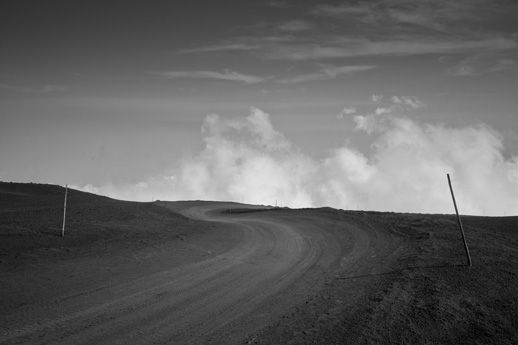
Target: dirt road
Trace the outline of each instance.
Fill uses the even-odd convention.
[[[52,185],[0,183],[0,344],[381,344],[517,344],[516,317],[518,313],[518,217],[462,217],[474,265],[468,268],[455,216],[353,211],[330,209],[284,209],[215,202],[164,202],[142,203],[122,201],[73,190],[68,191],[66,237],[61,237],[64,188]]]
[[[91,282],[96,272],[82,276],[84,284],[61,281],[61,296],[43,292],[45,286],[26,286],[27,291],[10,293],[15,297],[30,300],[3,317],[0,338],[1,344],[128,344],[241,343],[254,339],[255,334],[305,301],[306,297],[323,286],[324,282],[338,272],[360,275],[370,273],[392,254],[399,244],[398,237],[386,232],[360,230],[352,224],[280,210],[271,210],[264,212],[244,212],[236,208],[232,214],[218,212],[233,206],[220,203],[188,203],[184,204],[164,203],[166,207],[172,208],[190,217],[214,222],[214,231],[197,240],[198,246],[206,251],[203,256],[195,256],[187,261],[160,261],[161,269],[154,268],[151,273],[124,274],[106,284],[95,284]],[[229,236],[227,245],[214,246],[211,241],[225,241],[222,237]],[[29,298],[34,293],[40,298]],[[46,275],[51,280],[52,271]],[[168,250],[176,250],[173,244]]]

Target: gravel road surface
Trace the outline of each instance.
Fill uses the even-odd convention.
[[[280,210],[249,212],[222,203],[164,203],[163,206],[176,210],[191,218],[214,222],[214,231],[204,239],[200,239],[200,246],[214,238],[232,233],[232,241],[222,250],[212,252],[209,244],[205,254],[180,263],[159,261],[160,269],[153,268],[150,273],[126,274],[108,284],[88,284],[88,276],[83,277],[86,284],[69,286],[65,293],[57,295],[39,292],[43,286],[28,287],[25,295],[34,293],[40,297],[20,306],[3,320],[0,344],[160,344],[209,343],[224,344],[243,343],[254,338],[255,334],[289,311],[338,270],[352,274],[368,274],[385,257],[389,256],[397,246],[397,239],[390,233],[360,230],[353,225],[311,216],[306,213],[284,212]],[[233,207],[233,213],[219,212]]]

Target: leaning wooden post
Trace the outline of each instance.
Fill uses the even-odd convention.
[[[65,230],[65,226],[66,210],[67,194],[68,189],[66,184],[65,196],[64,201],[64,206],[63,221],[62,232],[62,236],[64,236]]]
[[[472,263],[469,251],[465,237],[463,228],[461,220],[456,203],[454,194],[449,174],[447,174],[448,180],[449,185],[454,205],[458,221],[459,226],[461,231],[463,241],[468,261],[468,264],[471,268],[472,264]]]

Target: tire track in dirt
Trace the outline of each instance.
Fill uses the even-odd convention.
[[[0,336],[0,342],[53,343],[79,344],[84,343],[136,343],[153,341],[160,342],[175,341],[182,342],[203,341],[207,335],[241,318],[252,311],[265,299],[287,285],[310,265],[319,249],[313,246],[292,227],[255,220],[237,221],[220,217],[219,222],[227,222],[240,227],[244,234],[241,243],[222,255],[203,261],[172,268],[153,275],[97,289],[90,292],[67,296],[59,301],[47,301],[35,306],[26,306],[19,315],[14,315],[12,320],[7,320],[9,324],[26,323],[23,327],[9,330]]]
[[[238,343],[270,324],[299,302],[298,297],[309,293],[335,269],[349,267],[351,272],[358,273],[360,269],[350,267],[371,254],[373,244],[380,246],[376,232],[367,233],[353,226],[343,226],[331,229],[330,221],[319,222],[304,216],[287,215],[277,211],[235,214],[218,214],[225,204],[204,203],[200,206],[184,208],[183,213],[189,217],[217,222],[221,226],[239,228],[243,235],[239,243],[228,251],[202,260],[165,268],[159,272],[78,293],[73,292],[56,300],[45,301],[35,306],[28,306],[6,320],[11,327],[0,334],[0,343],[51,344],[91,344],[95,343],[114,344],[171,343]]]

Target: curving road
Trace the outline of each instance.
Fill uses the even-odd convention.
[[[239,233],[232,246],[213,255],[165,267],[158,272],[124,279],[113,284],[75,291],[51,300],[45,300],[21,309],[7,318],[0,332],[0,344],[129,344],[242,343],[302,302],[305,297],[335,274],[355,275],[372,273],[379,261],[391,255],[398,242],[396,237],[387,232],[370,229],[362,229],[354,222],[342,220],[338,216],[328,217],[315,211],[273,210],[262,212],[220,213],[221,209],[236,207],[220,203],[163,203],[168,207],[178,210],[189,217],[216,222],[215,230],[227,228]]]

